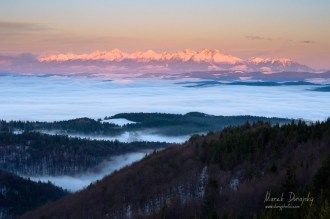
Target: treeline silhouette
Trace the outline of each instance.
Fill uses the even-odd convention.
[[[63,134],[70,133],[75,133],[95,135],[117,135],[122,133],[123,131],[118,125],[111,123],[103,123],[99,120],[96,120],[88,118],[80,118],[64,121],[44,122],[20,121],[12,121],[8,122],[4,121],[0,121],[0,132],[12,132],[16,130],[19,130],[24,132],[35,131],[50,130],[54,130],[58,131]]]
[[[307,124],[302,121],[281,125],[272,125],[266,122],[247,123],[238,127],[229,127],[220,132],[211,132],[204,136],[195,135],[186,143],[157,152],[146,157],[141,161],[114,173],[97,182],[80,192],[66,197],[52,204],[44,206],[23,216],[22,218],[134,218],[329,218],[330,206],[330,118],[326,121]],[[284,196],[284,201],[276,204],[285,204],[291,191],[298,197],[312,197],[314,201],[301,204],[299,200],[291,205],[297,204],[301,207],[294,209],[269,209],[265,207],[270,203],[264,201],[269,190],[276,197]]]

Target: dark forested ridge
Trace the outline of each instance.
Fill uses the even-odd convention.
[[[253,116],[215,116],[197,112],[191,112],[183,115],[181,114],[153,113],[121,113],[111,117],[107,117],[104,119],[110,119],[123,118],[136,123],[127,124],[123,127],[125,130],[129,130],[154,129],[156,133],[167,135],[184,135],[198,133],[206,133],[210,131],[218,131],[226,127],[231,126],[241,125],[248,121],[251,123],[255,122],[260,121],[270,122],[274,124],[279,123],[281,124],[290,122],[292,120],[281,118],[272,118]]]
[[[30,176],[75,174],[83,172],[95,167],[103,161],[112,156],[144,149],[156,149],[166,147],[168,143],[152,142],[141,142],[123,143],[116,141],[100,141],[75,138],[70,138],[66,136],[59,136],[61,135],[52,136],[35,132],[26,132],[21,134],[5,133],[0,133],[0,168],[21,175]]]
[[[330,92],[330,86],[322,86],[324,87],[319,87],[312,89],[313,91],[326,92]]]
[[[103,123],[99,120],[96,120],[88,118],[80,118],[64,121],[45,122],[31,121],[12,121],[8,122],[4,121],[0,121],[0,132],[12,132],[16,130],[20,130],[22,132],[36,131],[49,130],[54,130],[58,131],[63,134],[74,133],[86,134],[101,135],[116,135],[122,133],[122,131],[118,125],[110,123]]]
[[[319,84],[303,81],[281,82],[271,81],[241,81],[227,82],[223,82],[214,80],[210,80],[208,81],[195,81],[183,82],[179,82],[176,84],[181,84],[185,86],[185,87],[192,88],[215,86],[237,85],[242,86],[302,86],[309,85],[320,86]]]
[[[229,126],[236,125],[241,125],[248,121],[248,122],[265,121],[272,122],[273,124],[280,123],[280,124],[289,122],[289,119],[279,118],[272,118],[252,116],[214,116],[196,112],[192,112],[183,115],[181,114],[154,113],[121,113],[110,117],[106,117],[105,120],[119,118],[123,118],[134,122],[136,123],[128,124],[121,126],[112,123],[104,122],[100,119],[96,120],[88,118],[81,118],[64,121],[46,122],[16,121],[0,121],[0,132],[14,132],[18,130],[21,132],[38,131],[55,131],[59,134],[83,134],[93,136],[114,136],[119,135],[127,131],[135,131],[152,130],[152,132],[157,134],[171,136],[186,135],[200,133],[206,133],[209,131],[217,131]]]
[[[301,121],[280,126],[262,122],[227,128],[222,131],[202,136],[195,135],[189,141],[182,145],[168,148],[150,155],[141,161],[114,173],[84,190],[75,194],[68,196],[52,204],[47,205],[26,214],[21,218],[330,218],[330,119],[325,122],[318,122],[308,125]],[[270,209],[265,206],[287,204],[291,191],[296,197],[310,197],[314,201],[307,200],[303,202],[298,199],[291,202],[291,206],[301,206],[295,209]],[[267,201],[267,192],[271,192],[272,197],[283,197],[282,201]]]
[[[49,183],[33,182],[27,179],[24,179],[7,172],[0,170],[0,218],[15,218],[20,215],[28,211],[36,208],[44,204],[49,202],[54,201],[68,194],[68,192],[61,189]]]

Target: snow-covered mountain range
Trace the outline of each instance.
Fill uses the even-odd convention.
[[[132,53],[125,52],[118,49],[108,51],[97,51],[89,53],[80,54],[72,53],[61,53],[42,55],[25,54],[15,55],[0,55],[0,75],[12,74],[42,76],[58,75],[63,76],[77,76],[98,77],[110,79],[137,78],[173,78],[177,79],[192,78],[214,79],[221,80],[238,80],[287,81],[305,81],[330,82],[330,71],[323,71],[315,70],[305,65],[286,58],[266,58],[256,57],[244,59],[231,55],[224,54],[218,50],[212,49],[205,49],[198,51],[187,49],[181,51],[171,52],[156,52],[152,50],[132,52]]]
[[[144,66],[151,72],[154,65],[154,71],[166,71],[182,72],[198,70],[228,70],[248,72],[255,71],[268,73],[286,71],[296,71],[301,72],[312,71],[312,69],[306,66],[286,58],[262,58],[256,57],[246,60],[230,55],[226,55],[217,50],[205,49],[198,51],[187,49],[170,53],[171,52],[166,52],[158,53],[152,50],[140,51],[129,53],[124,52],[118,49],[115,49],[111,51],[97,51],[85,54],[77,54],[71,53],[46,55],[38,57],[38,61],[45,63],[50,62],[54,63],[79,62],[96,62],[98,61],[110,63],[114,65],[125,63],[126,67],[139,66],[140,68]]]

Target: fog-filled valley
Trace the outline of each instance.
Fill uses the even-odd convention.
[[[31,177],[26,177],[34,181],[48,182],[49,181],[58,186],[71,192],[74,192],[85,188],[93,182],[100,180],[105,176],[110,174],[116,170],[118,170],[139,160],[140,160],[149,153],[153,151],[143,150],[143,151],[128,153],[120,155],[110,157],[109,160],[105,160],[96,167],[84,173],[71,175],[47,176],[47,175]]]
[[[189,139],[191,137],[190,135],[178,136],[169,136],[156,134],[149,131],[133,131],[131,132],[125,132],[122,134],[114,136],[102,136],[94,135],[72,134],[68,134],[69,137],[75,137],[85,139],[105,141],[115,141],[117,140],[121,142],[125,142],[129,143],[137,141],[142,141],[159,142],[178,143],[182,143]],[[62,133],[63,134],[62,132],[58,131],[48,131],[40,130],[41,133],[43,133],[51,135],[58,135]]]

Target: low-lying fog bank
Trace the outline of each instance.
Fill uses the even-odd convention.
[[[117,119],[112,119],[104,120],[101,122],[108,123],[112,123],[117,125],[122,126],[129,124],[133,124],[136,123],[136,122],[128,120],[124,118],[115,118]]]
[[[168,136],[156,134],[148,131],[136,131],[132,132],[124,132],[123,134],[115,136],[95,136],[91,135],[75,134],[68,134],[69,137],[76,137],[84,139],[97,140],[113,141],[117,140],[121,142],[127,143],[139,141],[153,142],[157,142],[178,143],[182,143],[188,140],[191,136],[192,135],[174,136]],[[38,131],[45,134],[54,135],[61,135],[66,134],[60,131],[55,131],[57,130],[51,131],[40,130]]]
[[[105,161],[97,167],[94,171],[86,172],[85,174],[81,174],[72,176],[65,175],[61,176],[47,176],[33,177],[29,177],[32,181],[36,181],[47,182],[49,181],[57,186],[61,187],[70,191],[73,192],[80,190],[86,187],[97,180],[101,179],[105,176],[110,174],[116,170],[118,170],[137,161],[141,160],[145,155],[151,152],[151,150],[144,150],[142,151],[129,153],[121,155],[111,157],[108,161]]]

